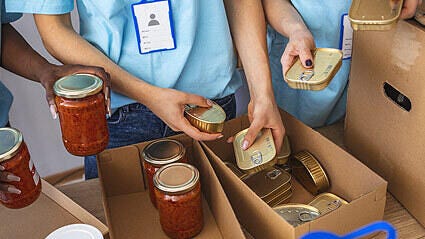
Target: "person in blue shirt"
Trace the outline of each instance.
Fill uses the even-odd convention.
[[[161,24],[171,24],[174,30],[175,49],[141,54],[139,47],[138,38],[149,25],[134,21],[139,19],[151,21],[150,15],[158,10],[150,8],[155,1],[142,1],[146,4],[138,7],[133,16],[132,4],[139,4],[141,0],[107,0],[103,1],[77,0],[77,7],[80,19],[80,33],[75,32],[71,23],[70,13],[74,7],[74,0],[28,0],[24,1],[6,0],[7,10],[34,13],[36,23],[45,46],[50,53],[64,63],[95,65],[103,66],[111,75],[112,89],[112,107],[115,112],[108,121],[110,136],[109,148],[113,148],[172,135],[180,130],[196,140],[214,140],[222,137],[222,134],[209,134],[201,132],[192,126],[184,117],[184,104],[193,104],[208,108],[212,103],[209,99],[214,100],[224,108],[228,119],[235,117],[235,104],[234,93],[241,85],[241,80],[235,76],[236,58],[232,39],[240,56],[247,77],[251,99],[248,109],[251,125],[242,145],[243,150],[248,148],[262,128],[271,128],[277,149],[281,147],[284,134],[284,128],[274,99],[268,62],[266,39],[266,26],[261,0],[234,0],[218,1],[202,0],[192,1],[170,0],[172,22],[167,16],[161,18],[161,14],[155,14],[155,19]],[[95,157],[85,157],[85,178],[97,177]],[[154,39],[153,44],[162,44],[171,38],[167,34],[163,34],[161,39]],[[156,24],[154,29],[162,29]]]
[[[22,14],[14,14],[6,13],[3,0],[0,0],[1,16],[0,33],[1,47],[0,51],[1,55],[1,67],[26,78],[33,81],[39,82],[46,89],[46,98],[50,107],[53,117],[56,117],[56,109],[54,105],[53,94],[53,85],[55,81],[61,77],[75,73],[88,73],[97,75],[103,79],[108,80],[108,75],[103,69],[95,67],[90,67],[75,65],[71,65],[59,66],[51,64],[30,47],[24,39],[9,23],[18,19]],[[8,116],[10,107],[12,103],[13,96],[0,80],[0,127],[8,126]],[[15,187],[7,183],[14,181],[20,181],[20,178],[6,171],[0,165],[0,191],[19,194],[21,192]]]
[[[286,0],[263,0],[264,7],[269,25],[268,32],[270,64],[274,91],[278,105],[311,127],[319,127],[334,123],[343,118],[345,114],[348,78],[350,69],[352,30],[349,22],[346,16],[350,7],[351,1],[347,0],[339,1],[334,0],[320,1]],[[342,48],[344,55],[342,66],[327,88],[320,91],[299,90],[290,88],[283,79],[284,75],[298,56],[305,68],[310,68],[314,66],[312,52],[316,47],[333,48]],[[400,18],[404,19],[412,17],[420,4],[421,0],[405,0]]]

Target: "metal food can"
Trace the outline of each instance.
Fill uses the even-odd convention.
[[[403,0],[353,0],[349,12],[349,19],[354,30],[390,30],[397,22],[399,18],[402,8],[403,4]]]
[[[225,161],[224,163],[238,178],[242,180],[248,176],[249,175],[243,172],[232,163],[230,162]]]
[[[270,205],[270,203],[275,204],[280,202],[285,199],[287,199],[292,194],[291,187],[292,189],[291,180],[291,175],[288,173],[277,167],[272,167],[261,171],[243,180],[248,187],[255,193],[264,201]]]
[[[308,205],[312,206],[316,208],[320,211],[321,216],[325,215],[337,209],[343,205],[348,204],[348,202],[334,194],[330,193],[322,193],[315,197]]]
[[[302,64],[299,57],[285,74],[285,80],[291,88],[305,90],[313,90],[317,91],[326,88],[329,84],[342,65],[342,61],[343,55],[342,51],[338,49],[328,48],[316,48],[313,54],[314,60],[314,68],[305,68]]]
[[[271,207],[274,207],[279,205],[288,203],[291,198],[293,194],[293,190],[291,189],[287,190],[289,191],[284,192],[280,195],[278,195],[274,198],[269,201],[265,202]]]
[[[276,150],[272,134],[270,129],[262,129],[255,140],[251,147],[246,150],[242,150],[242,144],[245,136],[249,129],[245,129],[237,134],[236,135],[233,143],[237,166],[244,172],[248,174],[253,174],[262,170],[270,167],[275,165],[277,161],[276,154]]]
[[[288,136],[285,136],[284,140],[283,145],[279,154],[277,154],[277,164],[279,165],[283,165],[287,163],[289,159],[291,153],[290,142]]]
[[[279,206],[273,208],[273,210],[277,213],[290,224],[295,227],[307,222],[309,222],[319,217],[320,213],[318,209],[309,205],[299,204],[287,204]]]
[[[292,172],[295,177],[306,189],[308,191],[314,195],[328,190],[330,186],[329,180],[324,170],[316,158],[310,153],[306,151],[302,151],[292,156],[290,163],[292,168]]]
[[[203,132],[210,133],[221,133],[223,130],[224,124],[226,117],[226,113],[219,105],[214,103],[210,108],[195,106],[197,105],[186,105],[184,110],[186,119],[196,128]]]

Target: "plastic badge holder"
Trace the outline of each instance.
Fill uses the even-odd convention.
[[[378,222],[376,222],[367,226],[366,226],[348,234],[340,237],[340,236],[327,232],[316,232],[310,233],[302,237],[301,239],[357,239],[362,238],[365,236],[373,234],[379,232],[386,232],[387,236],[388,239],[396,239],[397,237],[396,231],[392,225],[386,222],[382,221]]]

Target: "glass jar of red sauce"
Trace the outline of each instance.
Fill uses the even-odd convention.
[[[8,182],[6,183],[14,186],[22,192],[19,194],[9,193],[0,191],[0,202],[5,206],[9,208],[16,209],[25,207],[37,200],[41,192],[41,182],[40,177],[36,170],[32,161],[27,147],[25,143],[21,132],[13,128],[0,128],[0,165],[5,169],[4,171],[8,172],[20,177],[20,182]]]
[[[153,178],[156,171],[161,167],[168,164],[178,162],[183,163],[187,163],[188,161],[185,148],[179,141],[170,139],[160,139],[152,142],[145,147],[142,153],[143,163],[144,168],[148,183],[150,199],[154,206],[157,207],[156,202],[154,191]]]
[[[172,238],[183,239],[192,238],[201,232],[203,225],[203,216],[201,200],[201,188],[199,178],[199,171],[194,167],[188,164],[182,163],[174,163],[161,167],[154,176],[155,193],[159,212],[161,226],[166,235]]]
[[[109,139],[109,135],[106,118],[106,103],[103,91],[103,81],[96,76],[88,74],[76,74],[64,77],[56,81],[54,87],[55,96],[55,101],[59,116],[63,142],[68,152],[74,155],[81,156],[93,155],[101,152],[107,147]]]

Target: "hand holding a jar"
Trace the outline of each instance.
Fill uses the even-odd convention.
[[[50,65],[50,67],[45,69],[41,71],[38,78],[40,82],[46,91],[46,99],[49,105],[52,116],[55,120],[57,117],[57,110],[55,105],[54,96],[53,86],[56,81],[62,77],[74,74],[81,73],[91,74],[96,76],[103,80],[103,89],[107,104],[108,107],[107,112],[110,116],[110,92],[111,86],[109,73],[105,72],[103,68],[97,67],[77,65],[60,65],[62,66],[54,65]]]
[[[16,194],[20,194],[22,192],[14,186],[7,183],[12,182],[19,182],[20,180],[21,179],[17,176],[4,170],[5,170],[3,166],[0,165],[0,191]]]

